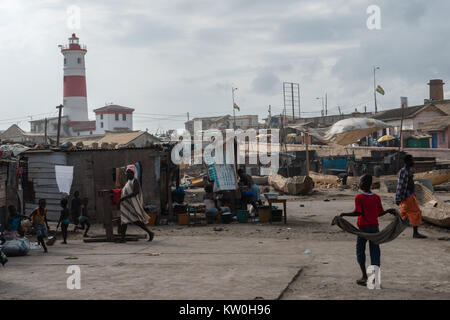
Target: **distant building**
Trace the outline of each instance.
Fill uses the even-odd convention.
[[[292,116],[276,115],[269,118],[264,119],[267,127],[276,128],[280,128],[283,121],[287,126],[287,124],[291,125],[294,124],[296,125],[308,123],[309,127],[317,128],[328,127],[341,120],[349,118],[355,118],[366,117],[370,118],[374,115],[370,112],[362,113],[356,111],[349,114],[331,115],[316,117],[310,117],[294,118],[294,120]]]
[[[450,148],[450,115],[447,116],[437,117],[430,121],[424,124],[421,128],[422,131],[427,132],[432,135],[432,148]]]
[[[408,146],[407,141],[413,140],[428,139],[432,142],[427,144],[430,146],[439,144],[436,142],[437,136],[429,136],[427,132],[424,128],[425,124],[429,123],[434,119],[449,115],[450,109],[450,101],[444,100],[443,89],[444,84],[442,80],[431,80],[429,84],[430,86],[430,98],[424,100],[424,104],[405,108],[399,108],[383,111],[372,117],[374,118],[383,121],[390,125],[391,127],[377,133],[377,137],[387,134],[398,136],[400,135],[400,128],[402,116],[403,114],[403,145]]]
[[[195,118],[186,122],[185,123],[185,129],[189,131],[192,135],[194,132],[194,121],[202,121],[202,130],[217,129],[221,130],[234,128],[234,117],[229,115],[224,115],[226,116],[211,117]],[[258,120],[258,115],[242,115],[235,117],[236,125],[236,129],[246,130],[250,128],[258,129],[259,125]]]
[[[87,136],[68,137],[61,139],[62,143],[69,142],[75,145],[81,142],[84,147],[96,149],[101,148],[103,144],[107,144],[109,148],[134,147],[139,148],[146,147],[152,144],[160,143],[160,139],[156,137],[145,131],[119,132],[115,131],[113,132],[107,131],[102,134],[94,134]]]
[[[38,143],[43,144],[45,139],[44,134],[24,132],[18,125],[14,124],[0,134],[0,141],[2,142],[26,144],[34,144]]]
[[[97,134],[112,130],[121,131],[133,131],[133,117],[132,119],[134,109],[117,105],[108,105],[94,110],[96,117],[95,124],[96,122],[96,128],[95,133]]]

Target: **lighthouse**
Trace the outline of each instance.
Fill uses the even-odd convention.
[[[65,46],[61,46],[61,52],[64,57],[64,80],[63,93],[64,97],[63,104],[64,108],[63,110],[64,116],[68,117],[69,121],[88,121],[87,95],[86,92],[85,57],[87,51],[86,47],[79,44],[79,39],[74,33],[69,39],[69,44]]]

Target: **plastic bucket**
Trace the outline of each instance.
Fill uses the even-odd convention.
[[[181,225],[188,225],[189,223],[189,215],[187,214],[178,214],[178,224]]]
[[[149,219],[149,220],[147,224],[149,226],[155,226],[156,219],[157,215],[152,213],[150,213],[149,215],[148,213]]]
[[[269,206],[261,206],[263,207],[258,207],[258,210],[259,222],[269,222],[271,218],[271,207]]]
[[[221,216],[222,223],[227,224],[231,223],[233,219],[231,218],[233,217],[231,213],[232,212],[227,212],[229,213],[223,213]]]
[[[237,218],[239,223],[247,223],[248,221],[249,214],[248,210],[238,210],[237,213]]]

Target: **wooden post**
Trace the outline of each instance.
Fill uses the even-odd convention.
[[[60,143],[60,137],[61,121],[62,111],[63,105],[60,105],[55,108],[59,109],[58,123],[57,134],[57,147],[59,147]]]
[[[403,148],[403,131],[404,113],[404,108],[402,107],[401,125],[400,126],[400,144],[398,152],[397,167],[398,170],[400,170],[400,154]]]
[[[113,241],[113,233],[112,214],[112,210],[110,200],[107,196],[103,196],[104,218],[104,229],[105,227],[107,241]]]
[[[309,176],[310,174],[310,170],[309,153],[309,135],[307,131],[305,134],[305,141],[306,159],[306,176]]]
[[[44,141],[44,145],[47,145],[47,136],[48,120],[49,119],[45,118],[45,130]]]

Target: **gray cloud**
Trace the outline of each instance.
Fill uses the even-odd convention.
[[[252,89],[256,94],[271,95],[275,94],[280,91],[281,83],[279,78],[272,71],[268,70],[264,70],[259,72],[257,76],[253,79],[252,84]]]

